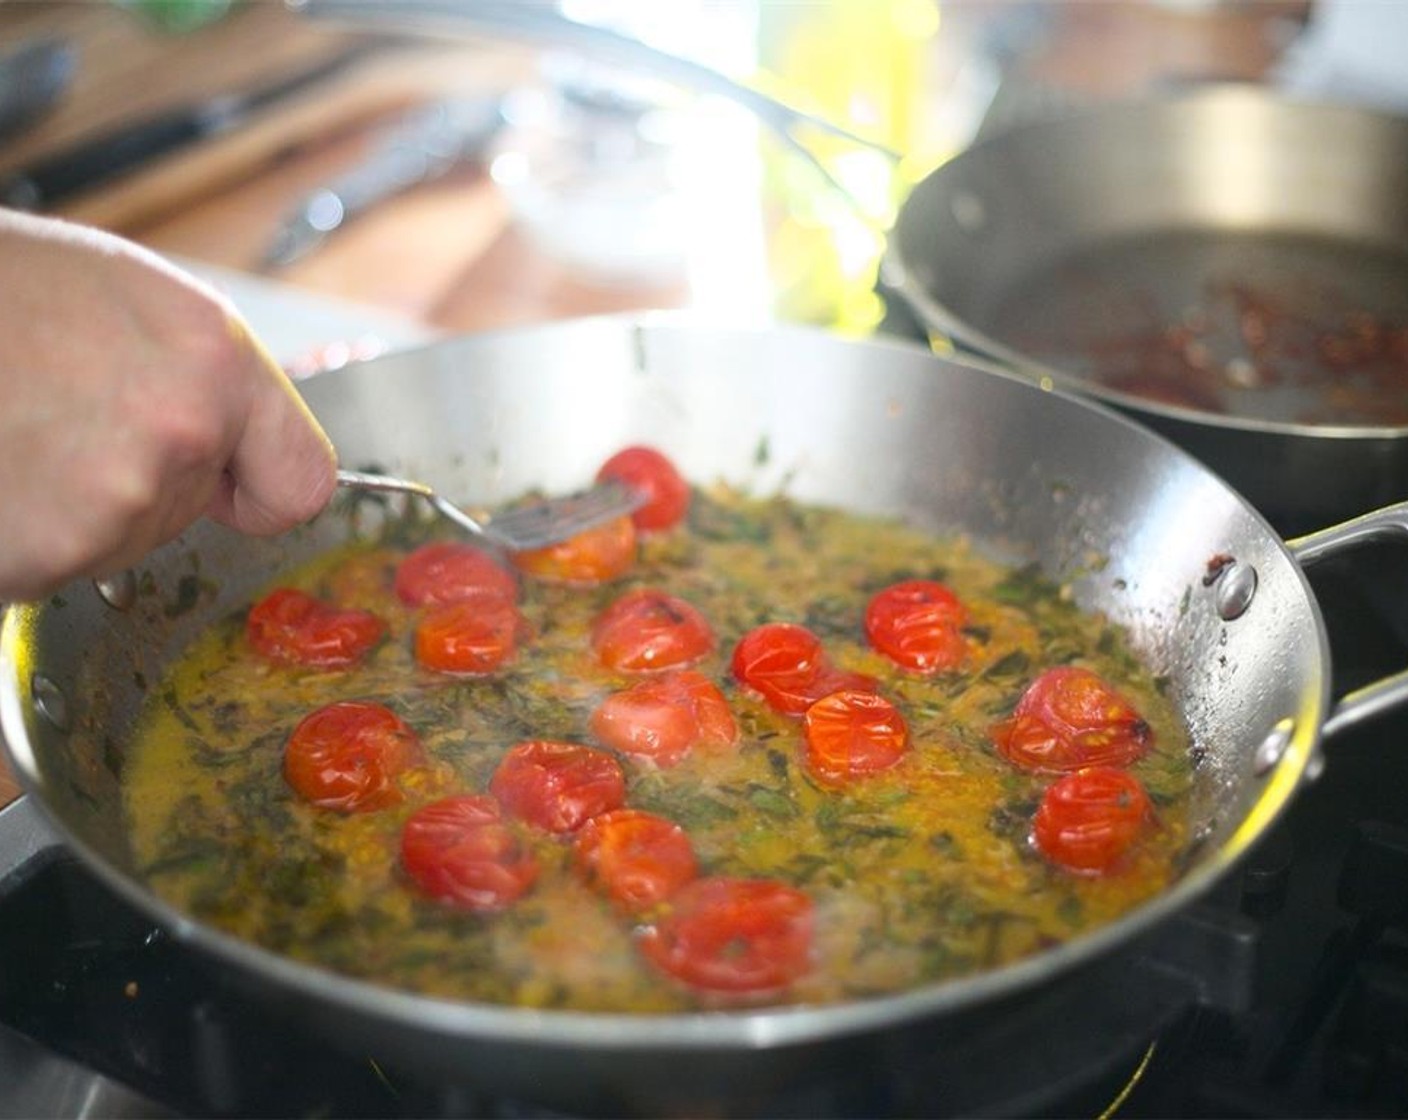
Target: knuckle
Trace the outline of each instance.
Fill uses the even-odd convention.
[[[166,323],[167,333],[164,343],[176,361],[183,365],[186,378],[204,384],[229,383],[240,376],[251,355],[252,347],[247,331],[232,311],[219,301],[199,291],[182,289],[176,296]]]

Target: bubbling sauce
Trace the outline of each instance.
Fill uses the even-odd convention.
[[[639,926],[573,872],[570,838],[514,824],[541,871],[529,891],[499,913],[466,912],[422,895],[399,864],[400,828],[417,807],[456,793],[484,794],[506,749],[523,740],[551,739],[594,745],[589,718],[605,696],[638,678],[606,668],[591,650],[592,621],[630,588],[655,587],[692,604],[712,625],[717,646],[693,667],[720,687],[738,724],[738,742],[661,768],[623,754],[627,805],[677,822],[693,844],[701,875],[775,879],[806,893],[815,911],[810,967],[769,1003],[832,1004],[969,976],[1041,951],[1109,922],[1169,887],[1189,840],[1186,800],[1192,779],[1187,735],[1164,692],[1105,618],[1078,609],[1034,572],[1000,567],[965,539],[941,540],[894,522],[722,492],[696,492],[687,523],[641,540],[638,562],[625,578],[588,588],[526,579],[520,604],[529,634],[504,666],[483,676],[442,676],[415,663],[411,637],[417,614],[392,592],[395,565],[432,530],[402,525],[380,542],[351,544],[284,575],[278,583],[381,616],[388,635],[359,666],[329,672],[270,664],[248,646],[243,611],[209,628],[152,692],[124,778],[125,806],[140,875],[159,895],[202,922],[292,958],[383,985],[441,997],[546,1008],[648,1013],[688,1010],[718,1002],[658,972],[638,949]],[[1044,860],[1031,843],[1033,812],[1055,775],[1025,772],[1000,756],[988,735],[1042,670],[1061,663],[1091,668],[1119,689],[1150,725],[1153,747],[1130,767],[1153,799],[1154,821],[1115,873],[1076,875]],[[731,676],[729,658],[741,635],[765,622],[797,622],[818,635],[838,669],[869,675],[908,723],[911,746],[897,765],[838,789],[813,781],[804,768],[801,721],[778,713]],[[314,708],[347,699],[379,701],[419,734],[425,758],[399,777],[399,802],[372,812],[340,813],[307,805],[286,784],[280,765],[291,730]],[[967,654],[958,666],[928,675],[903,669],[867,644],[862,619],[869,597],[904,579],[943,580],[966,605]]]

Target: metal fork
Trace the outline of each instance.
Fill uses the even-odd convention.
[[[426,501],[439,513],[463,529],[492,545],[513,552],[533,550],[560,542],[612,519],[627,515],[645,503],[645,495],[617,481],[604,481],[578,493],[512,508],[484,518],[475,518],[424,483],[378,473],[340,469],[337,473],[338,485],[356,489],[410,494]]]

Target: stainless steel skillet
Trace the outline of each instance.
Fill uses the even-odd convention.
[[[1296,532],[1408,495],[1408,119],[1357,107],[1312,103],[1260,87],[1228,85],[1083,108],[998,131],[947,161],[914,186],[900,210],[881,270],[887,284],[932,335],[1040,383],[1046,381],[1111,403],[1187,448],[1233,484],[1284,531]]]
[[[107,883],[279,1011],[383,1062],[439,1072],[564,1111],[661,1114],[729,1107],[754,1091],[842,1061],[865,1061],[922,1032],[966,1037],[1002,1022],[1013,1006],[1051,999],[1222,880],[1284,809],[1319,763],[1322,739],[1408,695],[1408,681],[1397,677],[1335,702],[1323,619],[1300,566],[1371,537],[1408,532],[1408,509],[1396,507],[1286,545],[1234,491],[1185,453],[1114,413],[1002,374],[943,360],[914,345],[852,341],[801,328],[724,329],[668,318],[590,320],[462,338],[317,376],[302,387],[347,460],[411,474],[460,499],[491,505],[533,486],[560,491],[578,486],[611,450],[644,439],[668,449],[687,475],[869,512],[899,514],[937,531],[969,533],[1004,560],[1039,563],[1085,604],[1124,625],[1152,669],[1165,675],[1192,730],[1199,758],[1195,810],[1200,838],[1177,885],[1124,919],[1006,969],[846,1006],[641,1017],[547,1012],[434,1000],[333,975],[218,934],[156,899],[133,874],[118,791],[128,730],[147,689],[185,643],[283,568],[359,529],[336,512],[278,541],[249,541],[204,523],[155,554],[128,578],[72,585],[47,603],[10,608],[0,631],[0,727],[23,786],[66,845]]]

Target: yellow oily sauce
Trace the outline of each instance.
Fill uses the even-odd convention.
[[[1186,805],[1191,776],[1187,736],[1169,701],[1104,618],[1081,612],[1033,574],[996,565],[965,540],[940,540],[901,525],[775,500],[697,492],[686,525],[642,542],[637,567],[613,584],[587,588],[526,581],[522,605],[533,635],[502,670],[485,678],[447,677],[419,668],[410,653],[415,614],[390,591],[394,566],[428,531],[349,546],[279,580],[344,605],[373,610],[388,622],[389,634],[360,667],[332,672],[268,665],[245,644],[242,613],[209,630],[152,691],[124,777],[125,806],[141,874],[162,897],[202,921],[283,954],[377,983],[445,997],[552,1008],[655,1012],[697,1008],[701,998],[657,973],[635,950],[630,923],[572,872],[569,839],[523,829],[543,869],[533,889],[504,913],[484,917],[420,897],[398,866],[399,828],[414,808],[451,793],[482,792],[506,747],[529,738],[591,743],[588,718],[603,696],[632,682],[597,663],[587,640],[594,616],[632,586],[659,588],[693,603],[713,624],[718,648],[696,667],[721,687],[740,725],[737,749],[696,751],[679,766],[662,770],[624,756],[628,805],[664,815],[686,828],[705,874],[779,878],[806,891],[816,905],[816,964],[777,1002],[828,1003],[898,991],[998,967],[1107,922],[1168,887],[1188,839]],[[1089,666],[1130,699],[1154,730],[1154,748],[1132,767],[1156,805],[1157,819],[1118,874],[1082,878],[1048,864],[1030,845],[1030,818],[1050,778],[1023,773],[998,755],[986,735],[1041,670],[1065,663]],[[803,623],[819,635],[835,665],[874,675],[908,722],[913,745],[897,767],[836,793],[815,785],[803,771],[801,723],[777,714],[731,679],[728,659],[742,634],[768,621]],[[344,815],[303,804],[281,778],[283,745],[295,724],[316,707],[350,698],[387,704],[420,734],[430,762],[402,777],[403,804],[377,812]],[[909,577],[946,582],[968,606],[970,654],[961,668],[929,677],[905,671],[868,647],[861,624],[871,594]]]

